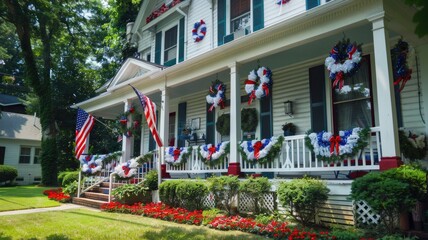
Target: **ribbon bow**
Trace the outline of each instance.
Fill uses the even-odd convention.
[[[210,160],[213,153],[214,154],[216,152],[216,148],[213,144],[209,149],[208,147],[208,151],[209,153],[207,159]]]
[[[179,148],[177,148],[173,151],[174,161],[176,161],[180,155],[181,152]]]
[[[257,141],[254,145],[253,147],[254,151],[254,156],[257,160],[258,159],[260,154],[260,150],[262,149],[263,145],[261,142],[262,141]]]
[[[341,138],[340,136],[332,136],[329,141],[330,141],[330,154],[333,154],[336,147],[336,155],[339,155],[339,150]]]
[[[335,79],[333,83],[333,88],[336,88],[334,87],[339,86],[339,90],[341,90],[344,84],[344,79],[343,72],[341,71],[336,74]]]
[[[122,170],[124,171],[126,177],[127,174],[128,176],[128,174],[130,170],[131,169],[127,166],[122,166]]]
[[[357,51],[357,47],[353,44],[352,44],[350,45],[349,45],[347,53],[348,55],[349,60],[353,60],[352,59],[353,54]]]

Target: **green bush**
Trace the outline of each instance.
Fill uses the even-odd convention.
[[[419,239],[419,238],[415,236],[411,237],[407,237],[398,235],[388,235],[378,239],[379,240],[415,240]]]
[[[125,204],[133,204],[137,202],[140,202],[147,203],[151,201],[151,195],[149,189],[142,184],[125,184],[113,189],[112,194],[115,198],[117,202],[118,201]]]
[[[202,225],[206,225],[215,219],[217,216],[221,215],[221,210],[220,210],[216,208],[212,208],[214,209],[204,210],[202,213],[203,218]]]
[[[352,228],[348,228],[344,229],[340,228],[333,228],[333,230],[329,232],[331,236],[335,236],[337,240],[350,240],[361,239],[363,238],[365,234],[363,230]]]
[[[256,215],[261,213],[262,212],[266,211],[266,208],[261,201],[264,195],[265,194],[269,193],[271,188],[271,184],[268,179],[269,178],[263,177],[255,178],[251,177],[240,183],[239,191],[248,195],[251,198],[254,208],[252,213]]]
[[[17,169],[11,166],[4,165],[0,165],[0,183],[7,182],[12,182],[18,175]]]
[[[182,180],[169,180],[161,183],[159,187],[159,196],[161,201],[166,204],[173,207],[177,207],[180,206],[179,200],[177,199],[176,188],[177,188],[178,184],[182,182]]]
[[[208,179],[208,184],[209,182],[208,188],[210,192],[214,194],[215,206],[226,211],[229,216],[231,214],[233,198],[237,196],[239,190],[240,182],[237,176],[221,176],[219,177],[212,177]]]
[[[206,197],[207,197],[208,193],[208,188],[204,182],[200,181],[183,181],[177,185],[176,189],[176,193],[178,198],[181,203],[181,207],[182,207],[191,211],[195,210],[199,210],[203,209],[203,202]]]
[[[143,183],[145,187],[152,191],[157,190],[158,190],[158,174],[156,170],[151,170],[146,174],[145,179]]]
[[[68,184],[69,185],[63,186],[63,193],[67,194],[71,196],[76,196],[76,194],[78,190],[78,182],[76,181],[73,182]]]
[[[330,190],[327,187],[324,182],[313,178],[307,177],[299,179],[294,179],[289,182],[282,182],[278,189],[278,197],[281,204],[285,206],[289,207],[289,214],[296,220],[300,222],[305,226],[310,222],[315,220],[315,217],[318,212],[319,208],[325,203],[328,198],[328,194]]]
[[[64,187],[74,182],[74,181],[78,181],[79,173],[79,171],[63,171],[58,174],[58,183],[61,184],[62,187]]]

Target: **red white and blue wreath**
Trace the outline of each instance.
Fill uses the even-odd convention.
[[[138,162],[135,160],[137,159],[132,159],[128,161],[120,164],[116,166],[114,170],[114,174],[121,179],[125,179],[133,177],[137,172]]]
[[[403,42],[401,38],[392,50],[392,60],[394,80],[394,85],[397,85],[401,87],[399,87],[399,91],[401,92],[405,86],[407,82],[407,81],[411,79],[412,69],[409,69],[408,65],[407,64],[407,56],[409,52],[409,46],[407,42],[404,41]]]
[[[217,80],[212,83],[212,84],[209,89],[209,95],[206,96],[206,100],[208,104],[211,104],[211,107],[209,109],[210,113],[215,107],[221,106],[220,107],[222,110],[225,106],[226,98],[225,94],[226,92],[226,85],[222,82],[218,80]]]
[[[171,165],[177,166],[182,164],[186,163],[186,162],[188,158],[191,153],[191,148],[183,147],[178,148],[172,147],[166,147],[165,150],[165,162]]]
[[[94,174],[101,171],[103,164],[103,159],[105,155],[83,155],[80,157],[80,161],[82,165],[81,171],[86,174],[90,174],[88,175]]]
[[[265,96],[269,96],[269,90],[272,84],[272,73],[270,69],[265,67],[260,67],[257,71],[253,70],[249,73],[248,78],[245,82],[245,90],[249,97],[248,104],[250,105],[255,98],[259,99]]]
[[[367,145],[367,139],[369,135],[370,129],[368,128],[360,128],[358,127],[351,130],[339,131],[339,135],[334,135],[330,132],[323,131],[318,133],[312,132],[308,134],[305,138],[305,143],[308,148],[315,154],[317,158],[324,161],[333,162],[340,161],[349,157],[354,157],[360,150],[364,149]]]
[[[208,144],[200,146],[199,145],[199,150],[198,152],[200,157],[204,163],[211,166],[216,165],[222,162],[229,152],[230,150],[230,143],[229,141],[225,141],[220,143],[216,145],[212,144]]]
[[[205,22],[202,20],[199,21],[201,22],[197,22],[194,24],[194,28],[192,30],[192,35],[194,42],[198,42],[202,41],[206,34],[206,30],[207,30]]]
[[[269,139],[264,139],[260,141],[258,140],[242,141],[240,145],[240,150],[242,158],[246,161],[253,163],[258,163],[263,164],[272,161],[278,154],[281,150],[283,141],[284,141],[284,136],[276,137],[274,136]]]
[[[119,133],[119,134],[124,135],[127,137],[131,137],[139,134],[139,131],[141,131],[140,125],[140,121],[135,120],[139,118],[139,114],[136,110],[134,106],[131,106],[128,111],[125,112],[118,117],[116,123],[116,129],[118,129]],[[133,121],[130,128],[129,126],[128,128],[128,117],[129,115],[133,116]]]
[[[355,43],[350,43],[349,39],[338,42],[331,50],[329,56],[325,60],[325,65],[330,73],[329,77],[333,82],[333,89],[337,86],[339,87],[339,90],[341,90],[344,84],[345,77],[351,77],[359,69],[362,53],[361,46]]]

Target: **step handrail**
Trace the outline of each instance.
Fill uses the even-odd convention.
[[[83,190],[82,191],[80,194],[82,194],[90,190],[94,187],[101,184],[103,182],[108,179],[107,177],[103,177],[101,180],[99,180],[90,186]],[[79,195],[78,195],[79,197],[81,196]]]

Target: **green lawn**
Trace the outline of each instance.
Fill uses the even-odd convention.
[[[16,186],[14,187],[0,187],[0,212],[5,211],[24,209],[38,208],[53,207],[61,204],[53,200],[48,200],[47,196],[43,195],[43,191],[50,188],[43,187],[29,186]]]
[[[85,209],[74,209],[76,210],[46,212],[42,213],[7,216],[0,216],[0,240],[25,239],[44,239],[51,240],[55,239],[59,240],[74,239],[98,239],[102,240],[117,239],[151,239],[155,240],[162,239],[180,240],[201,239],[267,239],[263,237],[236,231],[223,231],[213,230],[206,227],[180,224],[133,215],[125,214],[101,212]]]

